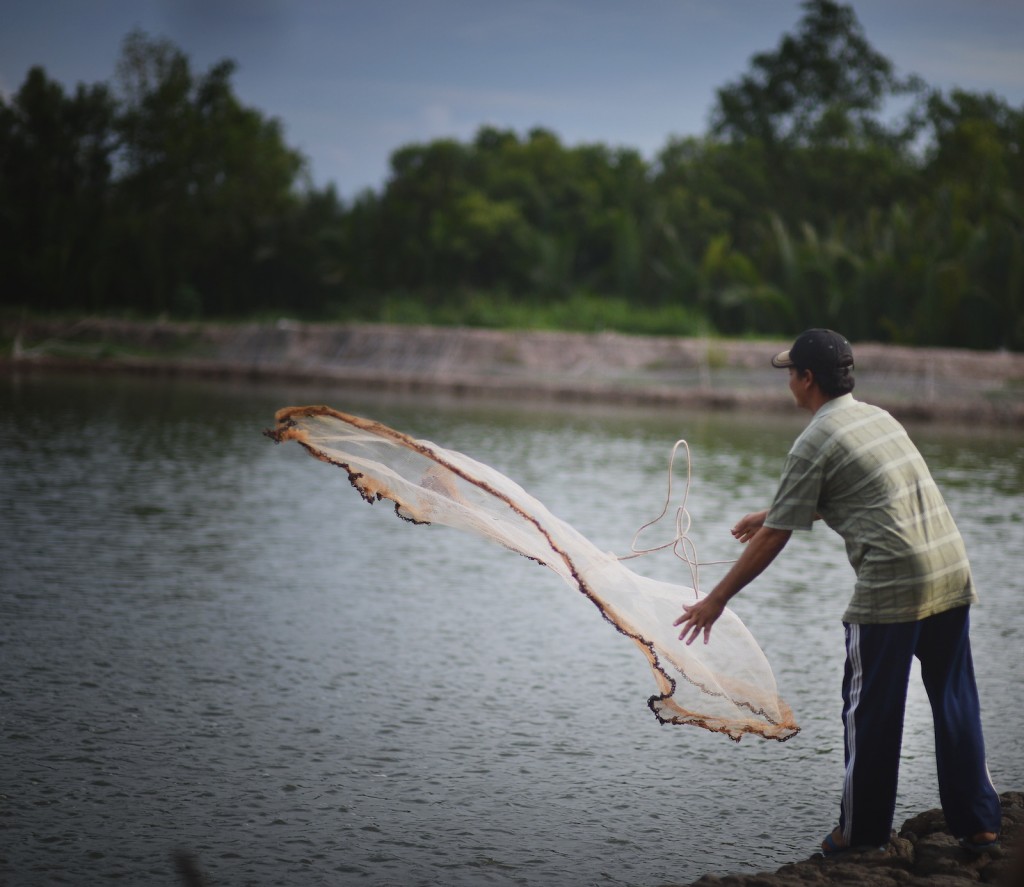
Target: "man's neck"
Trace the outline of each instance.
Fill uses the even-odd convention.
[[[822,406],[836,399],[842,395],[830,396],[825,394],[818,389],[815,389],[810,396],[806,407],[813,415],[817,413]]]

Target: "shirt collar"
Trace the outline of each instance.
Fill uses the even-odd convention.
[[[849,407],[857,402],[851,393],[847,393],[831,399],[823,404],[814,415],[815,420],[837,410]]]

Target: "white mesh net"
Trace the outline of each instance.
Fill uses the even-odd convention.
[[[789,707],[778,695],[774,677],[765,655],[738,617],[727,609],[716,624],[709,644],[684,645],[673,625],[682,604],[700,597],[692,588],[642,577],[624,566],[616,556],[599,549],[506,476],[462,454],[412,438],[379,423],[318,406],[284,408],[276,414],[276,428],[266,433],[279,442],[296,440],[316,458],[344,469],[366,502],[392,500],[397,515],[411,522],[443,524],[482,536],[549,567],[594,604],[606,620],[638,646],[650,664],[659,691],[647,703],[661,723],[693,724],[738,740],[747,733],[784,741],[799,731]]]

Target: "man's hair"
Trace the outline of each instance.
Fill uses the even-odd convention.
[[[832,398],[853,392],[855,385],[854,369],[852,365],[825,369],[818,369],[794,365],[796,369],[802,376],[807,369],[811,369],[814,375],[814,379],[823,393]]]

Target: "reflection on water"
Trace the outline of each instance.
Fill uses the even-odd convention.
[[[5,780],[0,801],[0,879],[7,883],[176,883],[170,853],[187,847],[218,884],[650,884],[691,881],[702,873],[770,869],[810,854],[835,819],[841,764],[842,614],[853,578],[838,539],[823,529],[799,535],[765,576],[736,600],[736,609],[762,644],[804,731],[789,743],[733,742],[697,729],[660,726],[644,704],[653,687],[645,661],[584,599],[536,564],[447,529],[404,525],[385,504],[368,507],[341,473],[260,436],[278,406],[323,401],[467,453],[507,473],[598,544],[624,554],[634,530],[661,509],[670,444],[685,436],[694,451],[693,534],[703,561],[736,557],[728,528],[742,512],[765,505],[801,416],[777,419],[387,399],[337,390],[252,388],[92,377],[69,379],[4,378],[0,393],[0,533],[4,567],[0,597],[0,722]],[[1024,787],[1020,581],[1012,561],[1022,542],[1024,444],[1012,433],[914,429],[968,541],[984,603],[972,615],[992,774],[1000,791]],[[927,702],[915,676],[910,696],[897,821],[937,803]],[[687,582],[683,566],[666,555],[632,564],[650,575]],[[565,705],[581,686],[589,703],[583,710]],[[709,586],[725,567],[705,567],[703,584]]]

